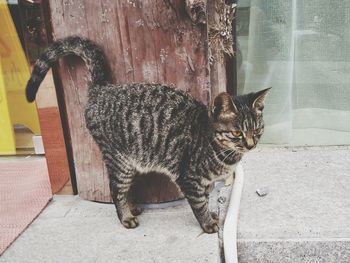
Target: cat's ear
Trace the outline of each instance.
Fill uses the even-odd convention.
[[[264,109],[264,103],[266,96],[271,88],[271,87],[257,92],[253,94],[253,100],[252,107],[256,109],[259,113],[260,112]]]
[[[229,93],[223,92],[218,95],[213,101],[211,105],[210,113],[212,114],[209,114],[215,118],[219,116],[225,117],[226,116],[228,117],[233,115],[237,112],[237,108],[233,101],[231,96]]]

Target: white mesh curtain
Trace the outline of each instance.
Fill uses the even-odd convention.
[[[244,93],[259,90],[270,86],[274,88],[267,98],[267,106],[265,111],[266,127],[263,142],[277,144],[308,145],[337,144],[350,144],[350,0],[254,0],[248,1],[240,0],[238,4],[237,18],[238,34],[238,93]]]

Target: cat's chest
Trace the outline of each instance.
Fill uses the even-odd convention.
[[[212,171],[211,174],[212,181],[218,181],[225,180],[232,176],[233,176],[234,173],[237,165],[237,163],[236,163],[232,165],[225,165],[221,167],[218,171]]]

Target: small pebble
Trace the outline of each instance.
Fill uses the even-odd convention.
[[[221,197],[218,198],[218,202],[221,204],[225,203],[226,202],[226,198],[221,196]]]
[[[266,196],[269,192],[269,188],[267,187],[261,187],[263,188],[258,188],[256,191],[257,194],[261,197],[262,197]]]

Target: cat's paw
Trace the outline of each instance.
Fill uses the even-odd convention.
[[[213,220],[217,223],[219,222],[219,215],[218,217],[217,213],[213,212],[209,213],[211,214]]]
[[[209,233],[214,233],[218,232],[219,228],[219,216],[214,212],[210,212],[211,216],[211,218],[210,223],[206,223],[202,225],[202,227],[204,231],[205,232],[211,234]]]
[[[202,230],[203,229],[205,233],[211,234],[213,233],[217,233],[219,229],[218,222],[217,223],[214,219],[212,222],[203,224],[202,226]]]
[[[209,185],[205,187],[205,191],[206,195],[208,195],[213,191],[214,187],[214,183],[210,184]]]
[[[135,217],[130,217],[123,219],[121,222],[125,228],[136,228],[139,224],[138,219]]]
[[[137,216],[141,214],[144,210],[143,208],[139,207],[134,207],[131,211],[131,212],[133,216]]]

